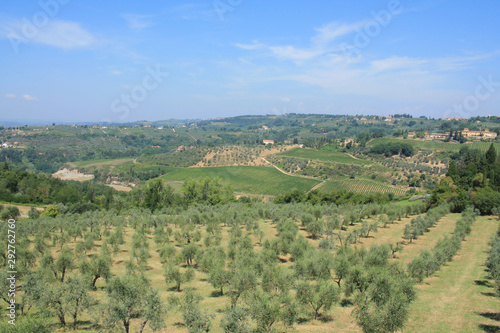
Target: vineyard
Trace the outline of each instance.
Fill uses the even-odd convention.
[[[165,175],[160,178],[169,182],[176,181],[184,181],[190,178],[219,177],[232,186],[235,192],[249,194],[272,195],[278,195],[294,188],[306,192],[321,181],[319,180],[296,177],[284,174],[272,167],[246,166],[229,166],[227,167],[185,168],[168,168]]]
[[[341,180],[329,180],[322,186],[320,188],[321,191],[328,192],[338,190],[344,190],[359,193],[393,193],[396,195],[403,195],[410,191],[408,187],[391,186],[375,181],[367,179],[343,179]]]

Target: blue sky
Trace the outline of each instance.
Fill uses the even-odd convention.
[[[457,116],[500,115],[500,2],[492,0],[466,1],[437,0],[305,1],[218,0],[198,1],[99,1],[56,0],[24,1],[6,0],[0,9],[0,120],[107,121],[119,122],[176,118],[211,118],[249,114],[313,113],[390,115],[396,113],[431,116],[435,118]]]

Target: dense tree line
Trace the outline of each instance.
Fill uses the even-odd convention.
[[[487,259],[486,264],[489,270],[491,278],[495,280],[497,293],[497,296],[500,297],[500,227],[499,227],[491,242],[491,248]],[[500,210],[496,207],[495,212],[496,215],[500,215]]]
[[[65,181],[43,174],[37,174],[21,170],[11,170],[6,162],[0,165],[0,200],[6,202],[29,204],[43,204],[62,203],[69,206],[76,212],[80,212],[83,210],[103,208],[109,208],[109,204],[113,201],[114,190],[108,187],[88,182]]]
[[[431,200],[432,205],[445,201],[452,203],[452,210],[459,212],[465,209],[467,206],[472,205],[480,210],[483,215],[491,214],[493,209],[500,206],[500,163],[497,157],[496,151],[492,143],[486,153],[476,150],[472,150],[467,147],[461,150],[450,163],[446,175],[433,192]]]
[[[274,198],[274,202],[279,204],[292,203],[309,202],[313,204],[334,204],[339,205],[350,204],[387,203],[393,201],[395,197],[393,193],[387,193],[383,194],[379,193],[357,193],[344,190],[339,190],[328,193],[316,190],[306,193],[296,189],[281,195],[279,195]]]
[[[382,155],[389,157],[396,155],[400,155],[402,156],[409,157],[414,155],[414,150],[413,146],[409,143],[403,142],[390,142],[386,143],[381,143],[374,146],[370,149],[370,153]]]

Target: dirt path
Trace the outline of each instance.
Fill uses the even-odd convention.
[[[325,184],[326,182],[327,181],[322,181],[322,182],[316,185],[307,192],[308,193],[313,191],[319,188]]]
[[[353,159],[360,160],[360,159],[348,153],[344,153],[347,155],[353,158]]]
[[[418,286],[417,299],[411,306],[409,322],[403,331],[408,332],[500,332],[500,327],[498,319],[493,319],[500,317],[500,305],[498,299],[491,294],[495,291],[484,266],[489,248],[488,243],[498,227],[498,222],[489,217],[479,217],[476,222],[471,233],[462,244],[462,248],[454,258],[452,262],[442,268],[436,275],[426,279],[423,284]]]
[[[266,159],[263,157],[261,157],[261,159],[282,173],[286,175],[296,177],[309,179],[313,179],[318,180],[318,178],[313,177],[309,176],[299,175],[287,172],[270,162]]]
[[[266,159],[263,157],[261,157],[262,160],[266,162],[273,167],[282,173],[289,176],[302,178],[318,180],[318,178],[312,177],[310,176],[298,175],[290,173],[287,172],[270,162]],[[319,187],[323,186],[326,181],[322,181],[321,183],[317,184],[306,193],[308,193],[315,189],[319,188]]]

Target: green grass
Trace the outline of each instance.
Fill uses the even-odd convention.
[[[328,150],[305,149],[303,148],[296,148],[288,151],[277,154],[279,156],[289,157],[299,159],[303,159],[318,160],[322,162],[334,162],[339,163],[361,165],[366,165],[374,163],[366,160],[356,159],[352,157],[345,153],[336,151]]]
[[[500,332],[499,313],[499,299],[493,296],[494,291],[493,282],[489,277],[484,265],[489,247],[488,243],[498,226],[498,221],[493,221],[491,217],[479,217],[472,228],[472,232],[462,244],[462,248],[454,258],[452,262],[443,267],[435,275],[424,280],[424,283],[418,286],[417,300],[411,305],[409,321],[405,327],[405,331],[410,332]]]
[[[370,141],[366,146],[371,147],[383,143],[404,142],[412,144],[415,148],[422,149],[434,150],[449,151],[459,151],[462,147],[467,146],[471,149],[477,149],[485,152],[490,147],[491,143],[487,142],[474,141],[469,143],[463,144],[452,142],[446,142],[429,140],[411,139],[403,140],[405,139],[389,138],[381,138]],[[494,143],[494,147],[498,152],[500,149],[500,143]]]
[[[303,191],[307,191],[320,182],[319,180],[309,179],[290,176],[283,174],[274,168],[268,167],[237,166],[233,167],[218,167],[196,168],[168,168],[167,174],[160,178],[166,181],[184,181],[190,178],[211,177],[219,177],[233,186],[233,189],[237,192],[256,194],[277,195],[282,194],[293,189],[297,189]]]

